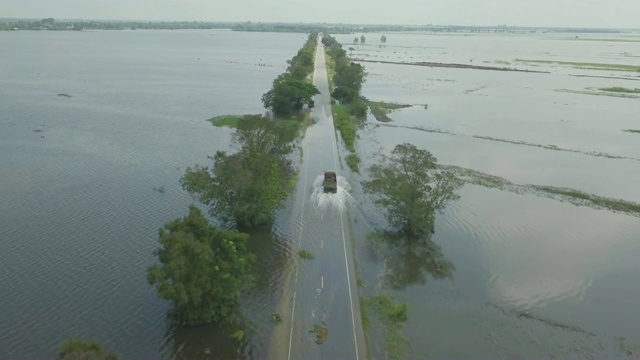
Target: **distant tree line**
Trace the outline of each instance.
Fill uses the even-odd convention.
[[[314,32],[310,34],[304,45],[292,59],[288,61],[288,67],[286,71],[275,79],[271,89],[263,95],[262,101],[265,108],[271,110],[275,117],[287,117],[302,109],[305,104],[310,104],[314,95],[319,94],[318,90],[309,80],[309,75],[314,71],[314,60],[318,34]]]
[[[335,74],[332,79],[334,88],[331,95],[339,103],[347,106],[351,115],[361,118],[366,116],[368,107],[360,94],[360,91],[365,80],[366,72],[362,65],[352,62],[347,56],[346,52],[335,38],[329,35],[325,35],[322,40],[327,52],[335,64]]]
[[[226,226],[246,231],[271,225],[275,213],[295,185],[295,170],[288,156],[294,151],[301,124],[299,120],[280,117],[270,119],[261,115],[247,115],[235,119],[231,145],[235,152],[218,151],[211,159],[213,165],[189,167],[181,180],[181,186],[207,207],[211,216],[221,221]],[[159,233],[160,247],[153,252],[159,262],[148,268],[147,279],[156,289],[158,297],[171,301],[170,317],[178,324],[191,325],[228,321],[235,316],[242,288],[251,284],[251,273],[255,258],[247,249],[248,235],[233,229],[220,229],[212,225],[198,207],[191,205],[187,216],[166,223]],[[274,81],[273,88],[263,96],[263,103],[278,116],[290,115],[304,106],[318,91],[308,80],[308,74],[313,71],[315,50],[318,34],[314,32],[294,57],[288,61],[288,70]]]

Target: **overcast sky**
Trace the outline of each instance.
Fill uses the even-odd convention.
[[[300,22],[415,24],[498,25],[545,26],[640,28],[640,0],[0,0],[0,18],[37,18],[52,17],[60,19],[172,20],[227,21]]]

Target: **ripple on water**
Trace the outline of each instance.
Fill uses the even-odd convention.
[[[602,256],[629,246],[626,240],[634,231],[634,218],[605,211],[582,208],[548,199],[506,193],[496,190],[467,186],[461,191],[462,199],[448,208],[443,223],[455,235],[456,241],[443,243],[445,255],[452,256],[458,271],[455,276],[459,279],[467,274],[484,274],[486,297],[489,302],[511,307],[524,308],[543,307],[551,303],[566,301],[578,303],[585,302],[597,274],[615,268],[616,264],[605,261]],[[467,257],[472,256],[479,260],[455,263],[455,258],[461,254]],[[470,256],[468,246],[478,253]]]

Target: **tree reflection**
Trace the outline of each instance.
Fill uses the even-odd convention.
[[[181,326],[173,324],[168,324],[165,338],[165,342],[161,348],[161,352],[164,357],[172,359],[205,359],[209,360],[218,359],[246,359],[245,350],[248,345],[247,337],[246,333],[241,340],[238,335],[233,336],[238,333],[238,329],[245,328],[238,322],[230,324],[212,324],[196,326]]]
[[[376,232],[370,236],[374,244],[376,251],[384,260],[384,284],[397,289],[403,289],[411,285],[418,285],[425,284],[429,276],[435,279],[453,279],[455,268],[454,264],[445,259],[440,246],[433,241],[430,234],[410,241],[401,233],[385,232]]]

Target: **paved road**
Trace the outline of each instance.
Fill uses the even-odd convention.
[[[316,106],[313,111],[314,124],[309,127],[301,144],[304,156],[297,186],[293,211],[295,221],[292,225],[292,252],[295,256],[299,249],[308,250],[316,257],[312,260],[301,260],[293,265],[290,278],[285,286],[279,310],[283,320],[272,336],[269,359],[366,359],[366,349],[361,322],[358,295],[347,215],[335,209],[319,209],[311,196],[314,190],[314,184],[325,170],[336,170],[340,176],[335,131],[333,124],[323,45],[318,44],[313,82],[321,92],[314,100]],[[325,326],[329,333],[323,344],[316,344],[316,335],[310,332],[315,325]]]

